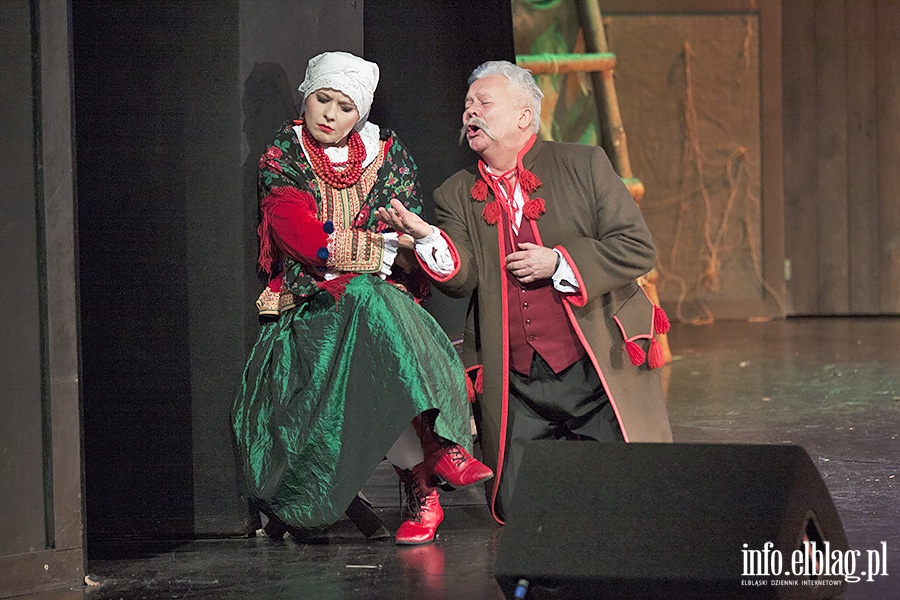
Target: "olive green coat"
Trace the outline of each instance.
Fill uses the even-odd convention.
[[[646,364],[634,366],[626,353],[623,334],[647,351],[652,337],[653,306],[635,281],[655,266],[655,252],[649,230],[637,206],[600,147],[535,140],[532,146],[523,148],[522,164],[543,182],[529,197],[543,199],[547,210],[535,221],[540,244],[559,249],[574,269],[580,285],[580,294],[563,295],[566,311],[597,371],[615,411],[627,442],[664,442],[672,440],[658,370],[649,369]],[[486,203],[474,200],[471,191],[479,176],[475,167],[450,176],[435,192],[437,224],[449,242],[459,268],[445,278],[432,274],[436,287],[452,297],[471,297],[463,343],[463,359],[468,369],[483,364],[483,392],[478,394],[476,408],[484,462],[494,469],[496,476],[489,484],[489,502],[496,518],[495,502],[504,459],[508,392],[507,272],[502,266],[503,228],[488,223],[481,214]]]

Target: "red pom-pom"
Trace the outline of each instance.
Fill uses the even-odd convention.
[[[520,184],[525,192],[529,193],[535,190],[543,184],[538,177],[532,172],[526,169],[522,169],[517,176]]]
[[[465,379],[468,403],[475,403],[475,390],[472,382],[470,378],[466,375]]]
[[[648,357],[648,366],[652,369],[661,368],[665,363],[662,350],[661,345],[655,337],[651,340]]]
[[[626,341],[626,350],[633,365],[638,366],[644,363],[646,359],[646,354],[642,348],[634,341]]]
[[[657,305],[654,305],[654,331],[658,334],[666,334],[670,329],[670,322],[664,310]]]
[[[546,210],[545,201],[541,198],[535,198],[526,202],[523,207],[523,214],[527,219],[534,220],[538,219]]]
[[[501,205],[495,200],[485,205],[482,214],[482,218],[489,224],[494,225],[499,222],[501,213]]]
[[[483,393],[483,367],[479,367],[476,376],[474,384],[474,391],[480,394]]]
[[[489,189],[485,181],[479,178],[476,182],[471,189],[471,195],[476,201],[483,202],[487,199]]]

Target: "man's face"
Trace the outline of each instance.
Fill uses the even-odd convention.
[[[480,154],[496,145],[507,145],[518,138],[521,134],[518,124],[523,117],[523,103],[511,93],[507,79],[500,75],[488,75],[474,81],[469,88],[465,101],[465,110],[462,117],[463,124],[466,129],[466,138],[471,149]]]
[[[341,92],[327,88],[322,88],[314,92],[307,97],[305,108],[305,126],[315,139],[324,146],[345,145],[348,137],[359,118],[359,112],[351,99]]]

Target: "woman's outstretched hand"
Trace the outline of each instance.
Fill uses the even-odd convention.
[[[381,207],[376,210],[376,218],[389,226],[397,232],[401,234],[406,234],[415,239],[420,239],[432,234],[432,227],[427,222],[417,215],[408,210],[399,200],[395,199],[391,201],[391,206],[387,208]]]

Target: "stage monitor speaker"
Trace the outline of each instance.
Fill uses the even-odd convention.
[[[662,444],[543,441],[528,444],[497,551],[494,575],[507,597],[514,597],[518,582],[525,580],[518,597],[539,598],[658,600],[818,599],[839,597],[845,585],[837,560],[847,556],[848,543],[832,499],[815,465],[801,446],[785,445]]]

